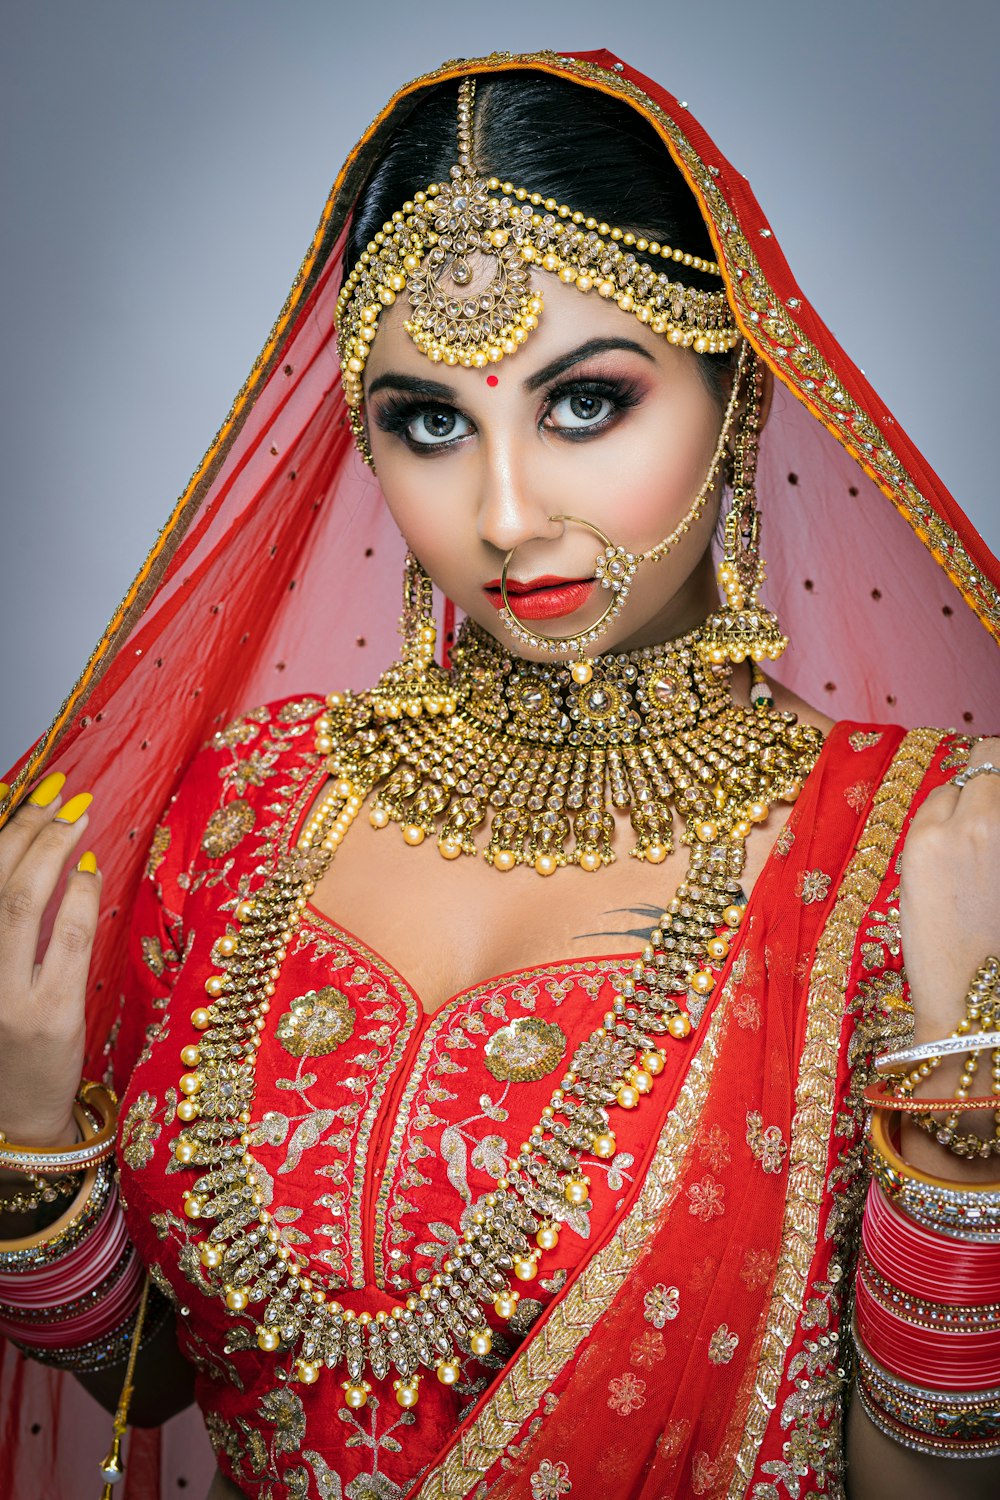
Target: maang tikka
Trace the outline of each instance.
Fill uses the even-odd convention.
[[[372,463],[362,414],[364,369],[384,310],[405,293],[410,307],[405,330],[432,362],[480,369],[516,352],[527,341],[543,313],[543,300],[531,273],[545,272],[585,293],[594,291],[675,344],[702,353],[724,353],[736,346],[740,336],[724,290],[709,292],[672,279],[665,266],[687,268],[713,278],[722,276],[718,263],[610,224],[499,177],[483,175],[477,163],[474,135],[475,78],[465,77],[458,88],[457,159],[446,181],[428,184],[385,222],[346,277],[334,311],[344,392],[352,431],[366,462]]]

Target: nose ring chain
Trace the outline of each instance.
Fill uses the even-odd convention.
[[[743,341],[731,391],[716,445],[706,476],[688,511],[670,534],[642,553],[633,553],[612,541],[596,524],[579,516],[564,514],[550,516],[548,520],[581,526],[598,538],[604,548],[595,561],[594,578],[611,596],[603,612],[595,622],[581,631],[562,636],[540,636],[527,629],[513,612],[508,595],[508,571],[519,544],[507,551],[502,564],[500,583],[502,605],[501,620],[515,639],[532,648],[549,652],[574,651],[579,657],[571,666],[573,681],[583,684],[589,682],[594,672],[589,649],[608,629],[627,599],[639,563],[660,561],[700,517],[715,485],[733,424],[742,388],[748,345]]]

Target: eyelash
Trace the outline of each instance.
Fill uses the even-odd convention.
[[[547,430],[571,441],[585,440],[615,424],[622,414],[638,405],[643,397],[638,383],[626,378],[590,377],[556,384],[546,390],[544,398],[546,416],[562,401],[577,395],[589,395],[605,399],[612,405],[612,412],[598,422],[578,428],[548,426]],[[409,449],[424,456],[447,449],[460,438],[431,444],[417,443],[407,437],[407,430],[414,421],[424,415],[447,413],[462,415],[457,409],[445,403],[433,402],[396,395],[379,402],[373,415],[376,426],[382,431],[399,437]]]

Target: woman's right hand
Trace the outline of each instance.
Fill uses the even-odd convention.
[[[55,772],[45,778],[0,831],[0,1128],[14,1144],[57,1147],[78,1139],[72,1108],[81,1080],[84,1054],[86,985],[99,908],[101,880],[92,853],[82,858],[83,869],[74,866],[68,877],[47,948],[39,959],[41,919],[87,826],[91,795],[84,793],[62,800],[64,777]]]

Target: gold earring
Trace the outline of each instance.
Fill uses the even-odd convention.
[[[757,505],[755,488],[763,375],[757,357],[750,355],[745,404],[739,420],[732,461],[732,505],[725,522],[723,555],[716,573],[726,601],[707,618],[702,629],[702,652],[708,663],[778,660],[788,643],[774,613],[762,606],[758,593],[767,573],[759,549],[761,516]]]
[[[371,695],[374,712],[377,718],[397,720],[406,717],[416,718],[426,714],[450,714],[455,712],[456,704],[449,677],[434,661],[437,632],[433,611],[433,587],[430,579],[412,552],[408,552],[404,569],[403,609],[399,624],[403,647],[400,660],[382,674]]]

